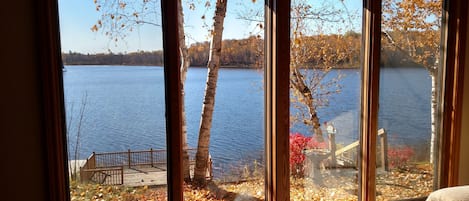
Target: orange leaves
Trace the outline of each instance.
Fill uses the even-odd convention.
[[[92,32],[97,32],[98,30],[98,29],[97,25],[93,25],[91,29]]]
[[[411,165],[408,169],[392,170],[388,172],[381,173],[377,175],[377,200],[397,200],[407,198],[412,198],[426,196],[433,190],[432,186],[433,180],[432,169],[429,164]],[[290,178],[290,194],[291,200],[355,200],[358,198],[356,192],[358,185],[355,180],[355,176],[346,176],[346,174],[330,176],[324,176],[324,182],[329,187],[316,185],[310,178]],[[151,188],[144,186],[135,188],[120,186],[106,186],[91,184],[77,184],[72,182],[70,189],[70,196],[72,201],[90,200],[125,201],[167,201],[167,189],[163,187]],[[191,201],[208,201],[237,200],[256,200],[261,201],[265,199],[264,184],[263,178],[258,178],[254,177],[245,182],[217,184],[215,188],[195,188],[185,185],[183,188],[184,199]],[[322,172],[319,174],[330,175],[330,173]]]
[[[294,45],[300,45],[301,44],[301,40],[297,38],[295,38],[293,42]]]
[[[102,26],[102,21],[100,20],[98,20],[96,24],[91,27],[91,31],[93,32],[97,32]]]
[[[295,55],[291,62],[298,66],[312,68],[322,68],[327,66],[332,67],[355,67],[359,62],[359,58],[357,57],[360,53],[360,34],[354,33],[348,33],[347,36],[335,34],[327,35],[305,36],[300,35],[299,32],[293,32],[294,36],[292,39],[292,50],[291,48],[292,55]]]
[[[385,52],[391,53],[394,55],[400,55],[402,61],[406,60],[410,60],[416,64],[431,68],[436,65],[436,61],[439,56],[439,46],[441,21],[442,5],[442,0],[410,0],[406,1],[384,0],[383,5],[383,29],[389,38],[383,38],[386,45],[383,46]]]
[[[124,2],[120,2],[119,5],[120,8],[123,9],[125,8],[127,4]]]

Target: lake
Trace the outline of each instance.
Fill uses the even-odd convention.
[[[132,150],[165,149],[165,109],[163,67],[125,66],[66,66],[67,70],[64,74],[64,82],[69,144],[74,150],[76,139],[76,133],[80,128],[79,158],[84,159],[93,152],[107,152]],[[263,74],[260,70],[223,68],[219,70],[219,75],[212,129],[210,150],[215,166],[234,166],[244,160],[262,157],[264,146],[264,109]],[[381,72],[379,126],[388,130],[390,144],[404,144],[428,150],[430,135],[430,90],[431,80],[427,72],[422,68],[383,68]],[[336,139],[338,143],[347,144],[358,139],[360,84],[360,72],[356,69],[349,70],[334,70],[328,75],[334,77],[338,72],[345,76],[339,81],[343,87],[341,93],[332,95],[329,100],[329,106],[318,110],[321,121],[333,122],[338,132]],[[206,68],[190,68],[187,76],[185,97],[188,132],[188,142],[190,147],[196,147],[199,122],[206,79]],[[301,124],[291,125],[291,132],[300,132],[310,136],[307,128]],[[80,125],[80,110],[84,105],[85,111]]]

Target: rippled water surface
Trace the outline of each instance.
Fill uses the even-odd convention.
[[[121,66],[68,66],[64,76],[65,96],[69,134],[69,142],[74,148],[80,117],[80,110],[86,103],[81,126],[79,157],[86,158],[93,152],[106,152],[132,150],[165,149],[165,110],[163,68],[159,67]],[[261,157],[264,148],[263,117],[264,113],[263,104],[263,76],[261,71],[246,69],[220,69],[212,131],[210,152],[215,164],[235,164],[241,159]],[[428,144],[430,133],[430,78],[425,70],[416,68],[384,68],[381,73],[382,82],[381,86],[380,117],[379,126],[387,129],[390,137],[390,143],[418,144]],[[345,144],[356,140],[358,129],[360,82],[359,70],[340,70],[346,76],[340,81],[343,87],[342,92],[330,98],[330,106],[319,110],[320,121],[333,121],[338,131],[337,142]],[[196,147],[203,95],[206,79],[206,68],[190,68],[187,76],[185,97],[188,131],[188,142],[191,147]],[[308,134],[308,129],[299,124],[292,126],[291,131]],[[337,74],[334,70],[331,75]]]

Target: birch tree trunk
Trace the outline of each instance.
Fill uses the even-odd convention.
[[[430,163],[434,162],[436,148],[435,146],[437,138],[437,130],[438,110],[438,90],[439,84],[437,74],[437,70],[429,70],[429,73],[431,77],[431,131],[430,152]]]
[[[185,110],[185,91],[184,89],[187,71],[190,64],[190,59],[187,48],[185,40],[184,19],[184,15],[182,6],[182,2],[183,1],[179,0],[178,9],[178,27],[179,31],[178,35],[181,58],[180,74],[181,76],[181,112],[182,120],[183,154],[183,173],[184,181],[187,183],[191,182],[190,171],[190,167],[188,151],[187,138],[187,124]]]
[[[213,30],[211,36],[212,37],[210,45],[210,54],[208,64],[208,68],[207,79],[203,103],[200,125],[195,167],[193,183],[198,186],[203,186],[206,182],[206,174],[209,155],[210,133],[211,126],[215,101],[216,88],[217,86],[218,72],[220,65],[220,61],[222,45],[222,37],[224,20],[226,13],[227,0],[217,0],[214,18]]]

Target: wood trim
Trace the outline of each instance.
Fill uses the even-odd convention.
[[[360,200],[375,200],[376,196],[376,153],[378,112],[379,92],[380,60],[381,21],[381,1],[364,0],[362,41],[364,49],[363,51],[362,88],[361,122],[360,149],[360,163],[359,188],[360,186],[359,197]]]
[[[453,186],[458,185],[459,160],[462,109],[462,102],[463,82],[465,59],[467,20],[467,15],[468,3],[464,0],[453,0],[444,4],[446,30],[442,30],[446,36],[446,61],[445,76],[443,90],[444,88],[443,101],[443,121],[441,143],[441,150],[449,150],[445,152],[441,151],[439,175],[439,183],[438,188]]]
[[[42,118],[43,131],[46,149],[47,171],[47,181],[49,200],[56,201],[70,200],[69,190],[67,152],[67,147],[65,123],[65,111],[63,91],[62,69],[59,28],[58,15],[58,6],[56,0],[47,0],[36,3],[36,14],[38,35],[36,39],[38,44],[37,49],[38,54],[40,79],[41,83],[42,106],[43,120]]]
[[[290,75],[289,71],[290,57],[290,0],[266,0],[265,5],[265,21],[266,25],[265,40],[265,84],[265,120],[266,140],[265,144],[266,148],[266,173],[265,184],[266,200],[275,201],[281,201],[290,200],[290,183],[289,160],[289,108],[290,104],[289,87]]]
[[[180,59],[178,37],[178,7],[179,1],[169,0],[161,0],[162,12],[164,63],[165,89],[166,121],[167,154],[168,172],[167,178],[168,186],[168,200],[177,201],[183,201],[183,186],[182,155],[182,117],[180,72],[179,67],[181,62]]]

